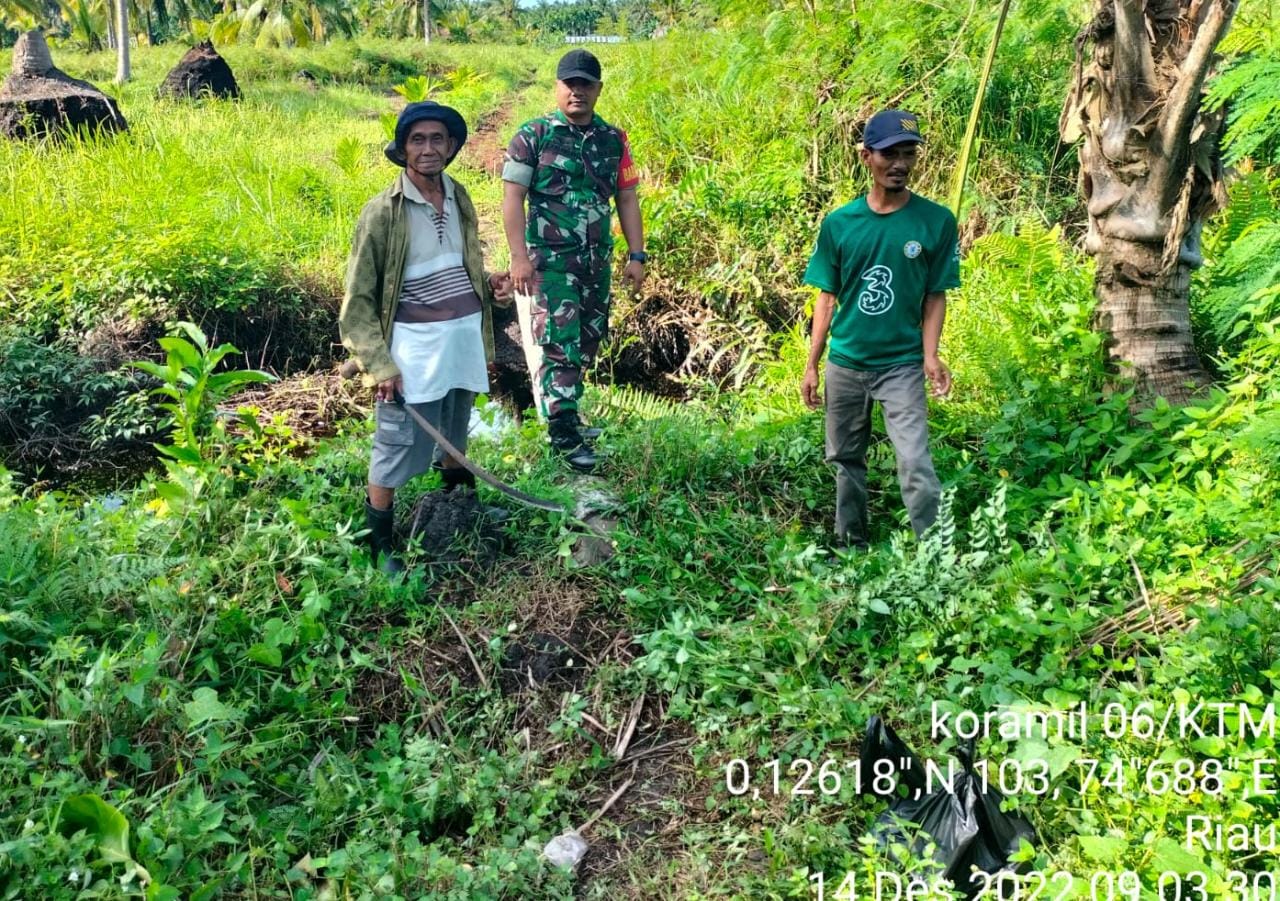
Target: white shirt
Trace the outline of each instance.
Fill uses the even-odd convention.
[[[405,173],[401,175],[408,219],[409,244],[397,316],[392,328],[391,355],[402,375],[404,400],[409,403],[425,403],[437,400],[456,388],[484,394],[489,388],[478,299],[463,266],[463,237],[453,183],[447,175],[441,175],[444,188],[443,220]]]

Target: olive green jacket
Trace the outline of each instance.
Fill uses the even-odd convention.
[[[365,204],[358,221],[347,268],[345,295],[339,315],[339,327],[342,343],[361,368],[364,385],[371,387],[400,375],[390,353],[391,335],[400,294],[409,239],[402,182],[399,175],[391,186]],[[483,265],[476,210],[468,194],[461,184],[453,180],[464,243],[463,264],[482,305],[482,333],[487,361],[493,361],[493,295]]]

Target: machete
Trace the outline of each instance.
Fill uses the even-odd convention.
[[[552,512],[567,513],[566,509],[560,504],[531,495],[507,484],[470,459],[445,438],[443,434],[411,406],[397,400],[398,405],[404,409],[419,428],[445,452],[476,477],[516,501],[535,508]],[[358,372],[358,367],[350,360],[341,367],[340,372],[343,378],[350,379]]]

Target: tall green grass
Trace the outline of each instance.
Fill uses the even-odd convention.
[[[114,92],[131,127],[126,134],[27,144],[0,144],[0,188],[8,199],[0,209],[0,281],[12,322],[39,334],[78,333],[118,319],[198,318],[213,311],[259,315],[280,306],[305,313],[338,298],[350,235],[361,204],[390,183],[395,171],[381,155],[385,139],[380,117],[403,103],[388,89],[409,70],[438,73],[466,64],[479,76],[436,97],[457,107],[471,123],[503,104],[532,73],[540,54],[482,48],[426,50],[408,45],[355,43],[327,46],[310,53],[229,48],[227,56],[241,79],[245,97],[239,102],[207,101],[189,105],[154,99],[153,90],[179,51],[174,47],[147,48],[138,54],[135,81]],[[60,53],[57,62],[74,75],[94,75],[107,59]],[[303,67],[320,75],[318,85],[290,78]]]
[[[666,304],[642,306],[624,324],[646,338],[644,320],[675,320],[688,332],[693,371],[733,386],[777,349],[776,335],[805,320],[812,292],[800,286],[801,277],[822,216],[866,191],[866,175],[858,155],[861,125],[876,109],[892,105],[919,113],[928,142],[914,179],[914,190],[945,202],[994,19],[975,6],[913,4],[908,15],[887,17],[876,7],[816,7],[811,15],[792,10],[761,11],[744,3],[729,10],[718,29],[678,28],[663,38],[600,49],[606,78],[601,111],[628,132],[644,176],[641,191],[654,274]],[[1024,218],[1049,225],[1077,207],[1073,159],[1060,155],[1056,124],[1076,26],[1069,5],[1039,2],[1018,7],[1010,16],[987,93],[981,164],[974,167],[960,218],[965,243],[990,231],[1013,231]]]

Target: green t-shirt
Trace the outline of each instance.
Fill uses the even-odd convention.
[[[904,207],[883,215],[872,210],[863,196],[830,213],[822,222],[817,245],[804,275],[804,282],[836,296],[837,302],[830,331],[829,360],[850,369],[876,371],[923,361],[922,316],[924,295],[960,287],[957,224],[952,212],[942,206],[912,193]]]

